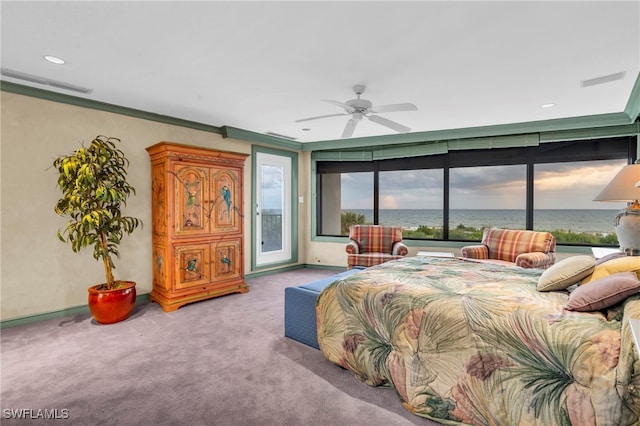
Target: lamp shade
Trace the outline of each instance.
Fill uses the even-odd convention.
[[[640,163],[636,163],[624,166],[605,188],[594,198],[594,201],[608,201],[627,202],[640,200]]]

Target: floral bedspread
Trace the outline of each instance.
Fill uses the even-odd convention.
[[[406,409],[418,415],[446,424],[497,425],[640,425],[640,364],[627,319],[640,317],[640,295],[631,297],[623,303],[604,312],[583,313],[564,311],[568,292],[537,292],[536,286],[541,270],[481,263],[455,258],[410,257],[373,267],[335,282],[322,292],[317,301],[318,339],[321,350],[330,361],[352,371],[359,380],[371,386],[393,386]]]

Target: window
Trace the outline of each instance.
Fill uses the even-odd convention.
[[[481,238],[483,228],[488,227],[502,227],[512,229],[526,229],[526,167],[522,165],[510,165],[508,166],[490,166],[455,168],[450,170],[450,193],[449,238],[459,240],[477,240]]]
[[[316,211],[319,235],[348,235],[348,225],[355,223],[368,223],[404,226],[404,239],[424,239],[466,241],[480,240],[484,228],[490,226],[518,229],[550,230],[561,244],[617,245],[612,225],[615,214],[623,205],[591,202],[594,197],[623,165],[635,160],[637,136],[600,139],[542,143],[536,146],[467,150],[452,150],[446,153],[416,157],[362,161],[316,161]]]
[[[355,224],[374,223],[373,212],[373,172],[357,172],[353,173],[329,173],[321,176],[321,194],[323,199],[320,224],[324,235],[348,235],[349,226]]]
[[[555,235],[559,243],[618,244],[613,224],[613,219],[619,210],[625,207],[625,203],[612,203],[596,202],[592,200],[626,163],[626,160],[603,160],[597,161],[556,163],[535,165],[534,186],[535,190],[534,211],[534,221],[535,229],[549,231]]]
[[[402,224],[404,229],[403,236],[415,238],[442,238],[443,208],[443,169],[423,169],[421,170],[407,170],[383,171],[379,173],[379,223],[385,225]]]

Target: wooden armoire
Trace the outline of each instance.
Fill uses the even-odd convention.
[[[152,204],[153,286],[149,300],[159,303],[164,311],[173,311],[188,303],[237,292],[244,293],[249,290],[244,280],[243,237],[243,173],[246,154],[229,152],[166,142],[161,142],[147,148],[151,160]]]

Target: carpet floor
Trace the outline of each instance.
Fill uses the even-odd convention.
[[[95,323],[89,314],[75,315],[2,330],[0,352],[0,421],[3,425],[54,424],[77,425],[293,425],[439,425],[405,410],[393,389],[369,387],[357,381],[352,374],[327,361],[319,351],[284,337],[284,288],[305,283],[336,273],[329,270],[305,268],[249,279],[250,293],[234,294],[187,305],[172,313],[164,313],[156,303],[141,303],[127,321],[105,326]],[[58,416],[58,421],[44,420],[38,416]],[[28,419],[15,419],[20,413]]]

